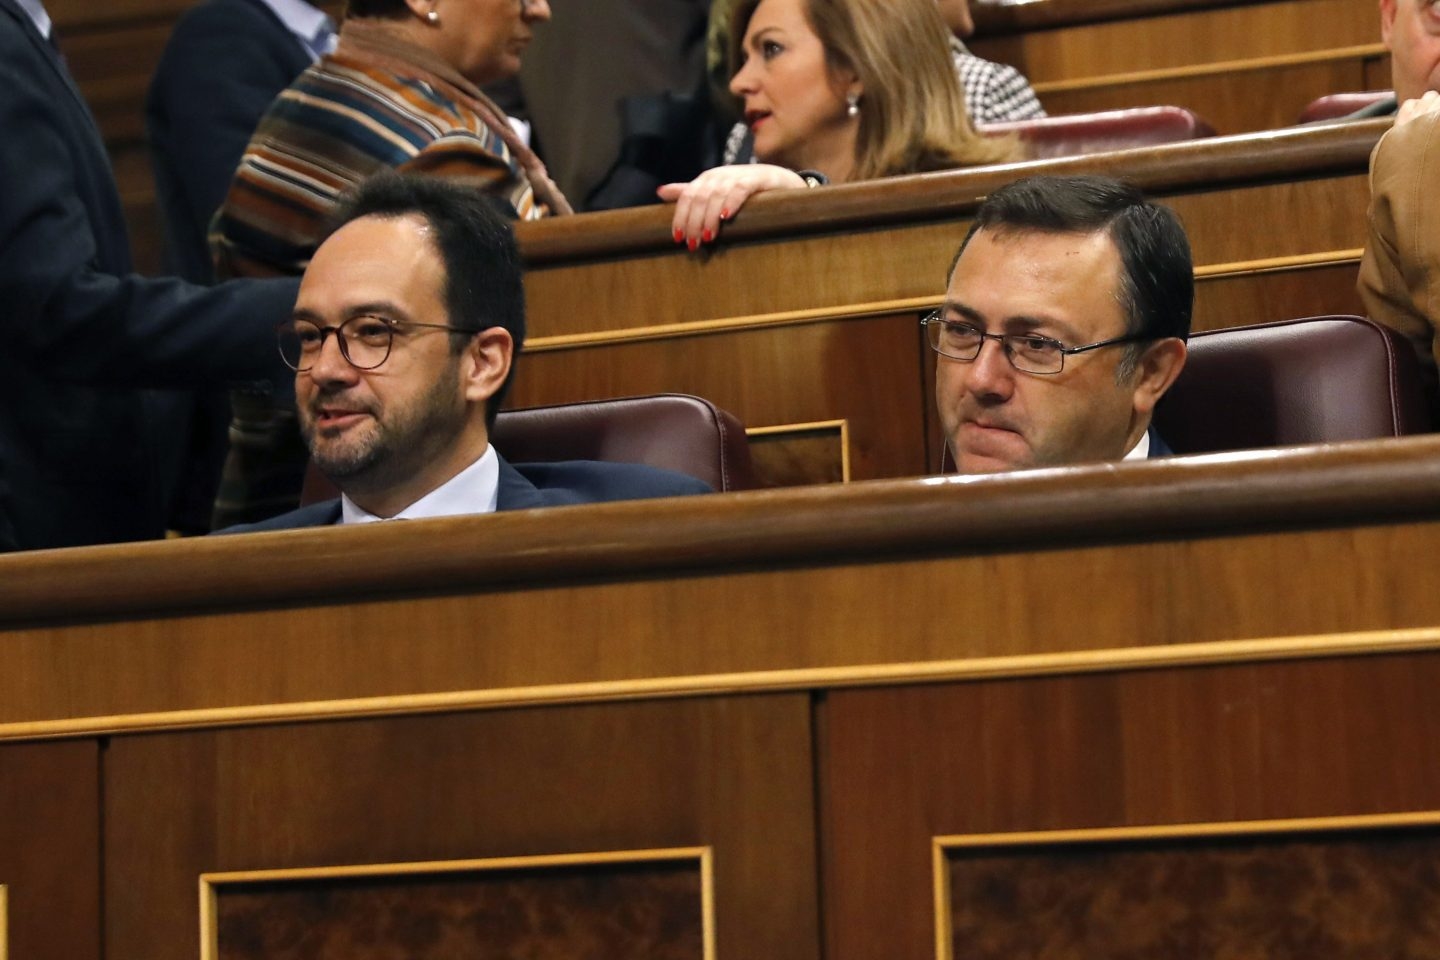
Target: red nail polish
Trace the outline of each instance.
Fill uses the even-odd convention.
[[[678,243],[682,242],[683,238],[683,232],[679,229],[675,229],[672,234],[674,242]]]
[[[698,247],[698,242],[692,237],[687,243],[688,249],[691,251],[695,251]]]
[[[707,228],[702,232],[702,242],[708,243],[712,241],[714,237],[712,231]]]
[[[720,220],[728,220],[730,217],[730,212],[727,207],[720,212]]]

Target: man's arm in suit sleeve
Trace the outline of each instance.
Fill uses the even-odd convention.
[[[230,380],[280,379],[286,376],[274,346],[273,328],[293,307],[298,282],[287,280],[230,284],[207,290],[178,281],[108,273],[101,268],[95,228],[80,197],[84,178],[100,176],[98,192],[115,191],[103,152],[90,144],[69,103],[56,104],[51,65],[41,59],[28,36],[0,22],[0,129],[9,132],[0,139],[0,328],[4,333],[4,348],[58,378],[126,386],[183,386]]]

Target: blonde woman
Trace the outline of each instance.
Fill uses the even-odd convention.
[[[717,167],[686,184],[667,184],[659,190],[662,199],[676,202],[673,237],[693,249],[715,238],[723,221],[731,218],[754,192],[826,183],[837,183],[1008,160],[1016,153],[1012,141],[983,139],[973,128],[949,53],[949,33],[933,0],[740,0],[733,9],[730,91],[743,102],[745,121],[753,135],[757,163]]]

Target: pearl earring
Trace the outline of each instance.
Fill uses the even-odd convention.
[[[846,113],[848,117],[856,117],[859,113],[859,107],[860,93],[852,92],[846,96],[847,106]]]
[[[433,10],[428,11],[425,18],[427,22],[433,25],[438,23],[440,18],[438,12],[432,9]]]

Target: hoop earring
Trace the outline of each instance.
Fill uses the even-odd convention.
[[[847,107],[846,112],[847,116],[852,118],[858,116],[859,112],[859,106],[860,94],[852,92],[846,96]]]
[[[425,14],[425,19],[429,24],[434,25],[438,24],[440,19],[438,12],[432,9]]]

